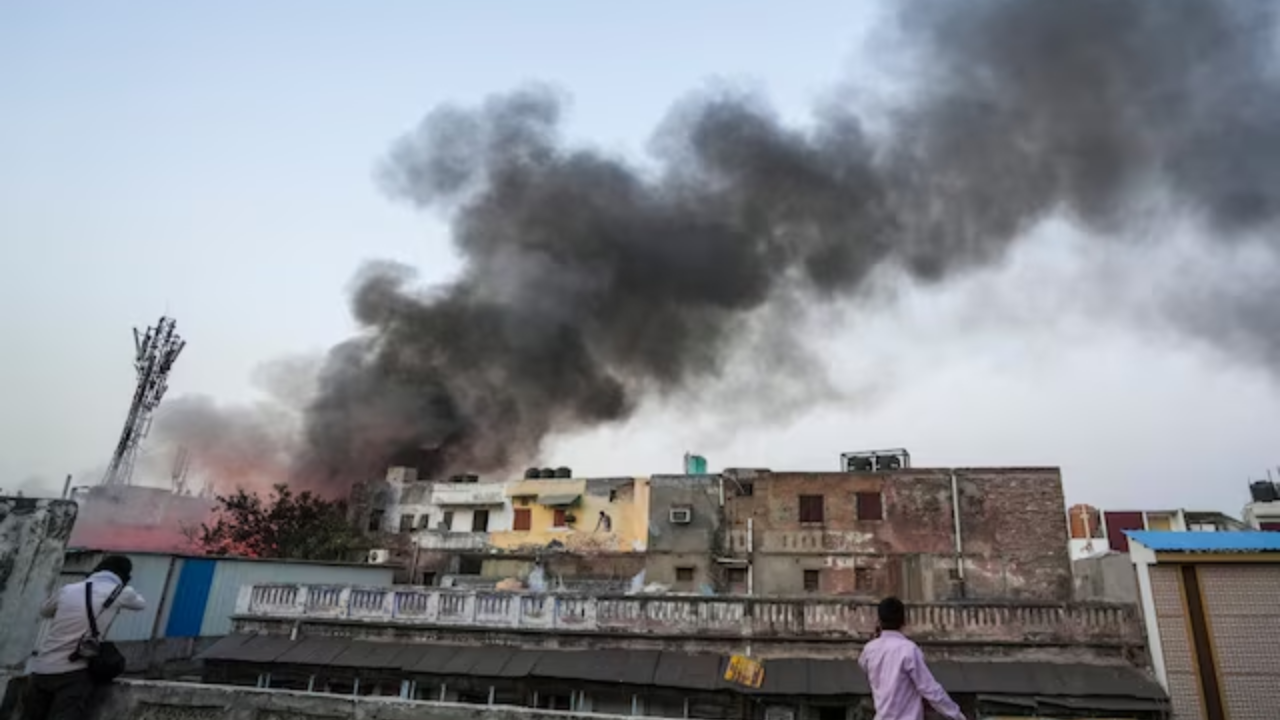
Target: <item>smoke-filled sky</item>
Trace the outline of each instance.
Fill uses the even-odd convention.
[[[173,374],[169,422],[158,427],[148,471],[163,475],[168,435],[208,437],[223,473],[252,475],[263,464],[325,476],[357,476],[401,445],[441,441],[452,468],[485,470],[536,458],[598,474],[676,471],[683,450],[707,453],[714,464],[834,470],[839,451],[905,445],[920,465],[1062,465],[1069,499],[1104,505],[1239,508],[1248,476],[1266,472],[1280,409],[1274,249],[1280,212],[1280,107],[1274,20],[1239,2],[1231,15],[1202,0],[1156,3],[1028,1],[1019,3],[805,4],[804,13],[767,3],[635,4],[627,8],[576,3],[499,10],[386,3],[375,10],[320,3],[61,10],[34,3],[6,6],[0,28],[0,240],[0,327],[9,341],[0,386],[0,487],[54,485],[63,472],[92,472],[111,450],[131,392],[129,327],[170,311],[190,343]],[[287,409],[310,408],[296,427]]]

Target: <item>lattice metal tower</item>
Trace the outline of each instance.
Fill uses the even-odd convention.
[[[185,345],[185,341],[176,333],[176,321],[163,316],[155,326],[147,328],[145,334],[134,328],[136,356],[135,365],[138,382],[128,416],[110,464],[101,482],[102,485],[129,485],[141,442],[149,431],[153,412],[160,402],[168,387],[167,380],[174,363]]]

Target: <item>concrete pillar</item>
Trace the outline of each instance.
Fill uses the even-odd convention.
[[[0,497],[0,618],[5,619],[0,625],[0,697],[4,697],[10,679],[24,674],[41,626],[40,607],[57,587],[66,548],[77,514],[77,505],[73,501],[6,497]]]

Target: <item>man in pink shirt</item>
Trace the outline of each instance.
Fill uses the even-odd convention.
[[[939,713],[949,720],[965,720],[964,714],[933,677],[918,646],[901,633],[905,620],[905,606],[898,598],[888,597],[879,604],[877,632],[876,637],[864,647],[858,663],[867,674],[871,688],[876,711],[875,720],[923,720],[926,701]]]

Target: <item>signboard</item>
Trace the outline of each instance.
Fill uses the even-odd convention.
[[[761,662],[745,656],[733,655],[729,660],[724,677],[727,682],[742,685],[756,690],[762,686],[764,678],[764,668]]]

